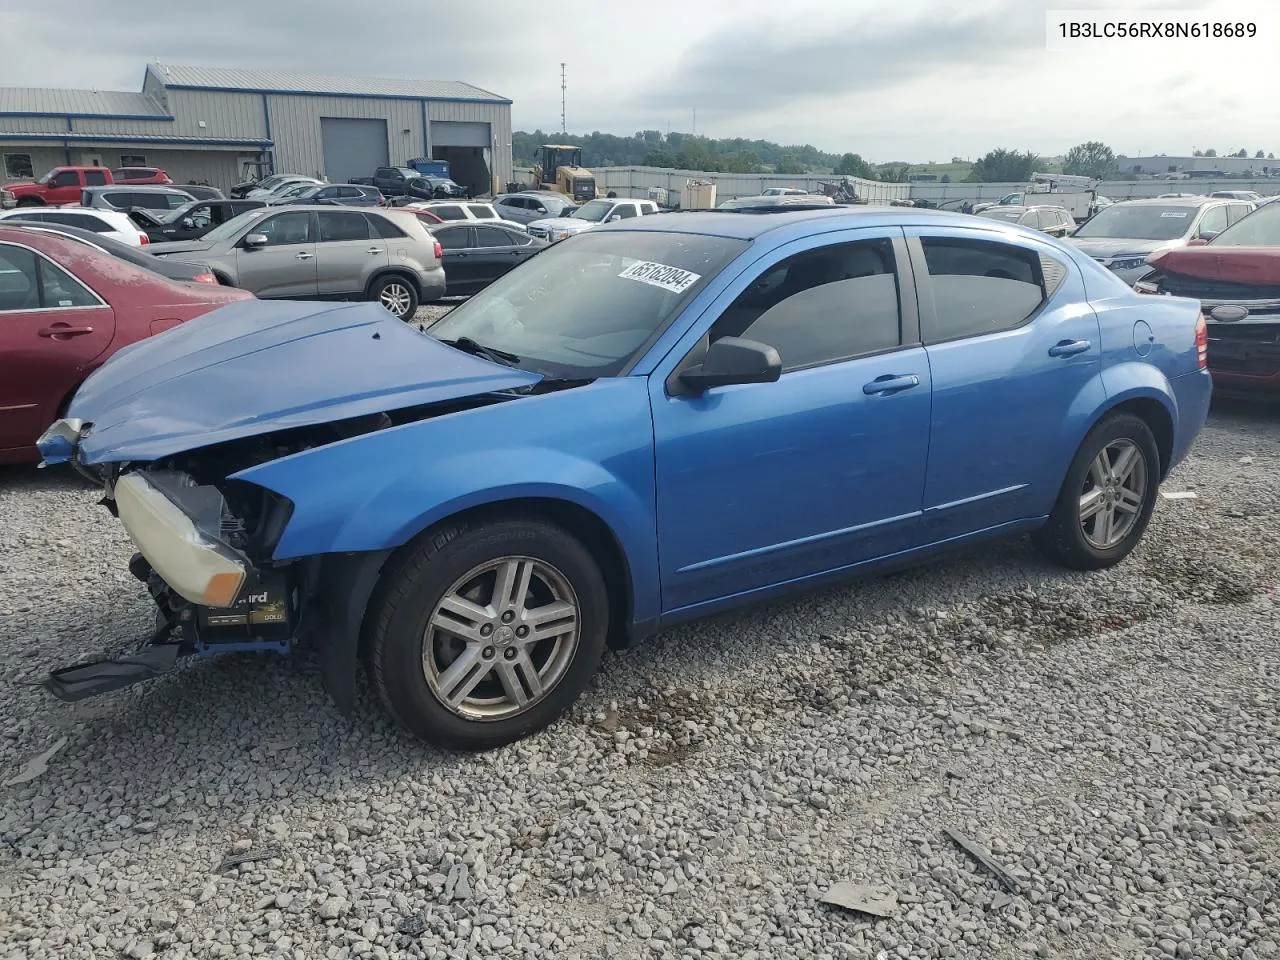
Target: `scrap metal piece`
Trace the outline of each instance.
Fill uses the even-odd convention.
[[[888,885],[860,885],[842,881],[835,884],[820,898],[822,902],[879,918],[892,918],[896,913],[898,898],[897,893]]]
[[[246,863],[262,861],[281,856],[281,848],[272,846],[240,853],[226,854],[214,872],[221,874]]]
[[[65,747],[68,741],[65,736],[60,738],[48,749],[29,760],[17,774],[4,782],[4,786],[9,787],[27,783],[36,779],[47,771],[49,762],[55,754]]]
[[[985,848],[966,837],[950,827],[944,827],[944,833],[959,847],[976,862],[994,876],[1005,889],[1014,894],[1020,894],[1022,890],[1020,882],[993,860],[989,852]]]
[[[1193,491],[1166,491],[1162,489],[1159,494],[1164,498],[1170,500],[1189,499],[1197,499],[1197,494]]]

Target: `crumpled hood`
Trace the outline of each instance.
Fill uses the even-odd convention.
[[[1254,285],[1280,285],[1280,248],[1272,247],[1217,246],[1211,244],[1203,246],[1189,247],[1164,252],[1151,260],[1152,265],[1160,269],[1195,278]]]
[[[467,397],[536,383],[541,377],[456,350],[424,334],[374,303],[332,305],[300,302],[246,300],[209,313],[123,349],[87,379],[76,394],[65,416],[93,425],[79,445],[80,462],[152,461],[180,452],[258,434]]]
[[[1067,241],[1092,258],[1107,258],[1119,255],[1146,256],[1160,250],[1170,249],[1184,245],[1184,241],[1177,239],[1170,241],[1159,241],[1139,239],[1084,238],[1068,237]]]

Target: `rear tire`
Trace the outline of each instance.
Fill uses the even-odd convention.
[[[551,724],[581,695],[600,662],[610,622],[608,594],[603,576],[585,546],[564,530],[540,519],[511,517],[482,522],[449,524],[422,538],[384,573],[370,611],[366,655],[370,677],[390,715],[419,739],[454,750],[482,750],[509,744]]]
[[[1033,535],[1033,542],[1049,559],[1077,570],[1102,570],[1120,562],[1136,547],[1144,533],[1154,509],[1161,473],[1160,455],[1152,431],[1142,419],[1130,414],[1114,414],[1099,422],[1084,439],[1071,465],[1047,524]]]
[[[375,280],[369,290],[369,300],[379,303],[393,315],[402,320],[412,320],[419,304],[419,297],[415,284],[404,276],[393,274]]]

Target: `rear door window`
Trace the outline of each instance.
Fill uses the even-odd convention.
[[[922,311],[923,334],[927,344],[1000,332],[1021,326],[1038,310],[1065,276],[1065,268],[1051,259],[1012,245],[989,241],[942,237],[921,237],[935,314],[931,319]]]
[[[391,239],[402,238],[406,236],[405,232],[385,217],[374,214],[367,214],[367,219],[375,235],[384,239]]]
[[[467,206],[474,218],[479,219],[497,219],[496,211],[484,204],[475,204]]]
[[[473,230],[465,224],[446,228],[442,227],[434,230],[434,234],[444,250],[456,250],[465,249],[474,246],[471,235]]]
[[[482,248],[487,247],[502,247],[511,246],[514,242],[508,232],[497,227],[485,226],[477,226],[475,228],[477,246]]]
[[[367,219],[361,213],[335,212],[326,211],[318,213],[320,242],[338,242],[370,239],[370,227]]]
[[[443,220],[450,221],[467,219],[466,213],[461,206],[457,205],[446,204],[429,207],[429,210]]]
[[[104,170],[95,169],[85,171],[85,184],[89,186],[96,186],[105,185],[107,181],[106,175]]]

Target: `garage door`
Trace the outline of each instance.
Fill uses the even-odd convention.
[[[388,142],[386,121],[382,119],[322,118],[320,118],[325,174],[331,182],[345,182],[354,177],[373,177],[376,167],[388,165]]]
[[[431,121],[431,144],[433,148],[447,146],[474,147],[491,147],[489,123],[477,122]]]

